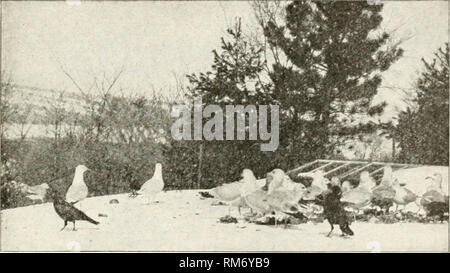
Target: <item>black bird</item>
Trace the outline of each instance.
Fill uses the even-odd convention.
[[[349,226],[350,222],[347,216],[343,205],[340,200],[341,199],[342,191],[338,185],[327,184],[328,190],[324,194],[323,204],[324,214],[325,217],[328,221],[331,227],[331,231],[327,235],[327,237],[331,236],[334,229],[335,224],[339,225],[342,232],[342,236],[349,235],[351,236],[355,234],[353,232]]]
[[[137,191],[139,191],[141,187],[141,185],[137,178],[134,175],[133,171],[130,167],[126,167],[125,170],[125,174],[124,178],[129,184],[131,192],[129,196],[131,197],[135,197],[138,195]]]
[[[210,193],[206,191],[201,191],[203,192],[199,192],[200,196],[204,198],[214,198],[214,196],[210,194]]]
[[[76,231],[75,224],[76,221],[87,221],[96,225],[100,223],[89,217],[83,212],[76,208],[71,204],[67,202],[59,196],[55,190],[51,190],[51,194],[53,201],[54,208],[56,212],[64,221],[64,225],[61,231],[66,227],[68,222],[73,222],[73,230]]]
[[[447,197],[445,202],[432,202],[424,206],[426,213],[427,217],[431,217],[432,218],[438,217],[441,222],[442,223],[445,219],[445,214],[449,212],[449,201],[448,197]]]

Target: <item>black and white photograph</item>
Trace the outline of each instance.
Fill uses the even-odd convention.
[[[227,252],[231,253],[304,252],[449,252],[449,40],[449,1],[322,0],[282,1],[87,1],[79,0],[45,1],[5,1],[1,0],[0,184],[0,252]],[[177,267],[214,267],[212,263],[198,264],[188,256]],[[270,259],[261,257],[250,261],[260,267],[269,266]]]

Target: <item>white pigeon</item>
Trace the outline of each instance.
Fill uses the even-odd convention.
[[[321,170],[319,170],[311,174],[311,176],[313,179],[312,184],[310,185],[318,187],[322,190],[322,192],[327,190],[328,188],[327,183],[328,185],[329,181],[325,176],[325,172]]]
[[[383,176],[381,180],[381,184],[386,185],[392,186],[393,178],[392,167],[388,165],[387,164],[384,168],[384,171]]]
[[[270,213],[273,211],[269,203],[267,198],[268,194],[267,191],[266,191],[262,189],[258,189],[258,190],[244,197],[244,199],[246,203],[252,210],[252,211],[256,212],[258,216],[262,216],[266,214]]]
[[[372,195],[372,188],[376,185],[373,179],[367,171],[365,171],[360,174],[360,183],[356,188],[352,188],[349,182],[345,190],[343,190],[342,196],[340,200],[345,203],[345,206],[357,210],[370,204],[371,199]]]
[[[259,189],[257,180],[253,173],[250,169],[244,169],[242,173],[243,182],[244,182],[240,189],[241,198],[242,197],[244,197],[254,192]]]
[[[321,196],[324,192],[328,190],[328,186],[326,185],[331,182],[325,177],[325,172],[321,170],[319,170],[315,172],[301,173],[297,175],[299,176],[312,178],[312,182],[311,183],[307,189],[307,191],[303,198],[303,200],[311,201],[316,199]]]
[[[341,189],[343,193],[344,193],[352,189],[353,189],[353,187],[349,181],[347,180],[343,182],[341,186]]]
[[[331,179],[330,183],[332,184],[330,185],[341,187],[341,184],[339,178],[335,176],[334,175]]]
[[[269,194],[276,190],[278,188],[282,186],[286,175],[283,170],[279,169],[275,169],[273,170],[267,174],[267,176],[266,180],[268,184],[268,192]]]
[[[258,189],[263,188],[266,184],[266,179],[260,179],[256,180],[251,170],[245,169],[242,173],[242,179],[238,181],[230,183],[223,184],[214,188],[211,190],[214,197],[221,201],[229,204],[229,216],[231,213],[231,207],[237,207],[239,211],[239,214],[241,214],[241,208],[245,208],[249,206],[245,203],[245,196],[250,194]]]
[[[371,190],[376,187],[376,183],[375,181],[370,175],[368,171],[362,171],[360,175],[360,184],[358,185],[362,185],[365,189],[370,190]],[[387,183],[389,175],[384,175],[384,181],[383,179],[381,180],[386,182],[384,183]],[[387,173],[389,173],[389,169],[388,168]]]
[[[438,173],[437,173],[430,177],[427,177],[427,182],[429,185],[427,188],[426,192],[422,195],[421,202],[422,206],[424,206],[429,205],[429,204],[434,202],[441,203],[445,203],[446,199],[444,191],[442,189],[442,175]]]
[[[219,186],[212,189],[211,192],[215,198],[221,201],[229,204],[228,214],[231,215],[231,207],[237,207],[240,215],[241,213],[241,208],[247,207],[245,201],[241,197],[241,193],[240,189],[244,183],[243,181],[237,181],[235,182],[223,184]]]
[[[26,193],[26,197],[32,200],[40,200],[42,203],[46,195],[48,188],[49,190],[49,186],[47,183],[43,183],[38,185],[32,186],[28,186],[27,185],[25,195]]]
[[[229,202],[234,200],[240,197],[241,194],[240,191],[241,186],[244,184],[243,181],[237,181],[235,182],[223,184],[214,188],[211,190],[214,197],[224,202]]]
[[[82,165],[78,165],[75,170],[75,173],[73,181],[66,194],[66,201],[73,204],[78,202],[84,199],[88,196],[88,188],[84,181],[84,180],[83,176],[85,171],[89,170],[86,166]]]
[[[283,179],[282,185],[276,190],[283,191],[291,191],[296,189],[297,185],[301,184],[302,185],[304,184],[298,183],[293,182],[291,178],[287,175],[285,175]]]
[[[267,192],[262,189],[258,187],[258,182],[252,171],[248,169],[244,169],[242,175],[244,184],[241,188],[241,196],[245,201],[248,206],[254,211],[258,213],[265,214],[270,207],[266,200]],[[270,179],[268,174],[267,184],[268,182],[270,188],[271,183]]]
[[[163,190],[164,186],[164,182],[162,176],[162,165],[158,162],[155,166],[155,171],[152,178],[144,183],[141,187],[139,191],[136,193],[144,195],[148,200],[149,204],[155,196]]]
[[[266,196],[269,204],[274,211],[283,213],[290,212],[293,207],[298,211],[300,207],[299,208],[298,204],[301,199],[306,192],[306,188],[302,183],[297,183],[291,182],[294,183],[289,186],[290,189],[281,187]]]

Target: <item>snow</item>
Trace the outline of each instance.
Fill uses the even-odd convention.
[[[219,223],[217,219],[228,214],[228,206],[212,206],[214,199],[200,199],[197,190],[161,192],[158,197],[159,203],[145,205],[146,200],[140,197],[131,198],[126,194],[94,197],[83,200],[81,205],[86,214],[101,222],[96,226],[86,222],[77,222],[77,231],[72,231],[72,223],[66,230],[60,231],[64,223],[56,214],[51,203],[30,206],[5,210],[1,211],[1,251],[8,251],[439,251],[448,251],[448,223],[440,224],[399,223],[393,224],[382,224],[357,222],[350,225],[356,235],[348,238],[341,238],[339,228],[335,228],[335,236],[329,238],[325,237],[329,230],[329,226],[326,222],[317,224],[311,223],[292,225],[287,228],[261,225],[245,222],[241,217],[238,224]],[[109,204],[111,199],[117,199],[120,204]],[[232,209],[233,216],[238,216],[237,209]],[[109,217],[99,217],[100,213]]]

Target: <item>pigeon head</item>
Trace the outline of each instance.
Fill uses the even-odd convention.
[[[253,173],[250,169],[244,169],[242,173],[242,177],[244,181],[244,184],[240,187],[241,196],[245,196],[251,193],[257,189],[256,180],[256,178]]]
[[[307,191],[307,189],[303,184],[299,183],[295,183],[294,188],[294,192],[301,197],[303,197]]]
[[[367,171],[363,171],[362,173],[361,171],[360,177],[361,181],[366,180],[370,177],[369,172]]]
[[[335,186],[339,186],[340,185],[340,181],[338,177],[335,176],[331,178],[331,184]]]
[[[154,175],[153,173],[153,178],[157,178],[162,179],[162,164],[160,163],[156,163],[155,166]]]
[[[88,168],[84,165],[78,165],[76,168],[76,172],[80,172],[83,173],[89,170],[89,168]]]
[[[352,189],[352,186],[350,182],[346,180],[346,181],[343,182],[341,186],[342,193],[343,192],[345,192]]]
[[[370,175],[368,171],[365,171],[360,174],[360,176],[359,187],[366,188],[364,189],[369,190],[375,187],[376,185],[376,183]]]
[[[273,170],[267,174],[267,182],[269,183],[273,180],[280,181],[284,179],[286,175],[285,174],[283,170],[279,169],[275,169]]]
[[[439,174],[436,173],[432,175],[426,177],[425,180],[427,184],[428,185],[427,190],[437,190],[441,189],[442,185],[441,183],[442,181],[442,176]]]
[[[425,179],[426,183],[428,184],[432,184],[434,181],[435,180],[433,176],[427,176]]]
[[[306,191],[307,190],[306,186],[300,183],[297,183],[296,186],[297,189],[302,191]]]
[[[440,188],[442,185],[442,174],[438,173],[436,173],[433,175],[435,179],[434,181],[436,181],[436,186]]]
[[[244,180],[254,178],[254,174],[253,173],[250,169],[245,169],[243,170],[241,175]]]
[[[400,186],[400,182],[399,182],[398,178],[394,178],[393,181],[392,185],[393,184],[395,186]]]

